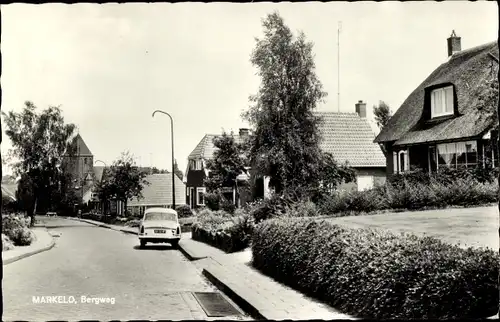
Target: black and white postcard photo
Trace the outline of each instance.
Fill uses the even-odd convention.
[[[1,107],[2,321],[159,321],[208,320],[212,321],[414,319],[499,319],[500,239],[499,4],[493,1],[273,2],[247,2],[53,3],[8,3],[1,6]]]

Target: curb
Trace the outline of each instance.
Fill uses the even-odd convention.
[[[4,266],[5,265],[15,262],[24,258],[32,256],[39,253],[47,251],[51,249],[55,246],[55,239],[51,234],[52,239],[51,243],[49,245],[39,249],[34,250],[30,252],[18,255],[8,259],[2,260]]]
[[[181,239],[181,241],[178,245],[178,248],[181,252],[188,260],[193,261],[207,258],[207,256],[203,256],[201,257],[193,254],[183,246],[182,241]]]
[[[248,314],[253,318],[257,320],[268,320],[256,307],[247,301],[233,290],[230,287],[215,276],[207,269],[203,268],[202,274],[214,285],[222,292],[226,295],[236,304]]]

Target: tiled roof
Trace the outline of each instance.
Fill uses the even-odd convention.
[[[213,143],[213,139],[221,135],[210,134],[206,134],[191,153],[188,157],[188,159],[198,159],[202,158],[207,160],[212,158],[216,148]],[[236,143],[242,143],[243,141],[242,137],[238,135],[233,135]]]
[[[350,166],[355,167],[386,167],[386,159],[379,145],[373,142],[375,135],[366,118],[362,118],[356,113],[318,112],[314,113],[322,118],[319,126],[319,130],[321,138],[319,144],[322,151],[331,153],[336,161],[340,163],[349,162]]]
[[[143,198],[138,200],[135,198],[129,200],[127,206],[151,206],[172,205],[172,178],[171,174],[154,174],[152,175],[148,175],[145,179],[151,184],[145,185],[142,191]],[[175,175],[175,187],[176,205],[186,204],[185,188],[185,184]]]
[[[495,121],[494,117],[489,116],[482,112],[479,97],[488,90],[484,82],[488,77],[497,77],[496,73],[492,76],[492,67],[498,68],[498,42],[492,42],[455,53],[446,62],[442,64],[410,94],[377,137],[375,142],[385,142],[396,141],[396,145],[416,144],[420,143],[472,137],[480,135],[491,127]],[[456,99],[459,116],[440,122],[429,124],[422,124],[424,113],[424,100],[426,88],[436,85],[449,84],[455,85]]]
[[[356,113],[315,112],[316,115],[320,116],[324,119],[320,124],[319,129],[322,139],[320,143],[320,148],[325,152],[330,152],[339,163],[343,163],[347,160],[352,167],[386,167],[386,160],[384,155],[378,144],[373,143],[375,136],[367,120],[362,118]],[[216,135],[206,134],[189,156],[189,159],[203,158],[208,159],[212,158],[213,154],[216,149],[213,143],[213,139]],[[239,135],[234,135],[236,142],[241,143],[242,139]]]

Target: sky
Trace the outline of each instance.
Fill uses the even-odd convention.
[[[495,2],[448,1],[444,2],[388,2],[220,3],[197,3],[55,4],[16,4],[2,5],[2,111],[22,111],[25,101],[30,100],[41,110],[51,106],[60,106],[66,121],[77,125],[79,132],[97,160],[110,164],[125,150],[134,154],[139,165],[171,169],[170,121],[166,115],[152,116],[153,111],[159,109],[170,113],[174,120],[175,157],[181,170],[185,171],[189,154],[206,134],[216,134],[249,126],[240,116],[249,106],[248,97],[257,92],[260,80],[250,60],[256,37],[263,37],[262,18],[276,10],[293,32],[303,31],[308,41],[312,42],[317,75],[328,95],[324,103],[317,106],[318,111],[355,112],[355,102],[362,100],[367,103],[368,117],[374,127],[372,107],[383,99],[395,112],[406,98],[434,69],[447,60],[447,40],[453,29],[461,38],[463,50],[498,39],[498,8]],[[3,156],[12,146],[4,134],[1,150]],[[338,21],[342,24],[340,35],[340,58],[338,54]],[[340,107],[337,102],[340,76]],[[10,172],[9,166],[3,166],[4,172]]]

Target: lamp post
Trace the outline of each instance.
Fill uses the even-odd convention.
[[[174,151],[174,136],[173,123],[173,119],[169,113],[159,110],[157,110],[153,112],[152,116],[153,118],[156,112],[161,113],[166,115],[170,118],[171,124],[171,136],[172,156],[172,209],[175,209],[175,173],[174,168],[175,164]]]
[[[103,172],[101,178],[101,182],[103,179],[105,169],[107,166],[108,165],[104,162],[100,160],[95,160],[94,163],[101,162],[104,166]],[[101,201],[101,207],[102,215],[104,215],[104,202]]]

